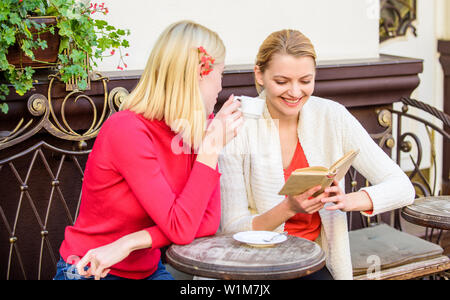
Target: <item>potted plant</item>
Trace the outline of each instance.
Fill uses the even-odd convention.
[[[104,57],[113,55],[118,50],[120,57],[118,68],[123,70],[122,66],[126,67],[123,57],[129,55],[121,50],[130,46],[126,38],[129,34],[129,30],[119,29],[111,25],[107,21],[91,18],[96,13],[107,15],[108,10],[103,3],[90,3],[90,1],[64,0],[1,0],[0,5],[0,71],[4,76],[4,83],[0,84],[0,100],[4,100],[9,92],[8,84],[12,85],[19,95],[23,95],[33,87],[33,77],[36,67],[29,62],[39,63],[39,67],[50,67],[56,69],[62,81],[67,83],[73,78],[79,78],[77,88],[84,91],[87,87],[89,69],[97,66],[97,61]],[[60,37],[56,57],[44,62],[36,55],[40,52],[48,52],[49,45],[44,35]],[[38,17],[51,16],[55,22],[40,22]],[[19,57],[19,63],[12,63],[10,51],[14,53]],[[6,104],[0,102],[0,110],[7,114],[8,108]],[[17,55],[19,50],[21,54]]]

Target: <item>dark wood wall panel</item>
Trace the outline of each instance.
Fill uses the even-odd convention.
[[[438,50],[440,53],[440,60],[444,73],[444,105],[443,109],[446,114],[450,115],[450,40],[442,40],[438,42]],[[445,140],[443,147],[443,153],[448,155],[444,155],[444,161],[442,178],[444,187],[444,194],[450,194],[450,155],[447,154],[450,153],[450,142]],[[448,128],[445,130],[450,134],[450,129]]]

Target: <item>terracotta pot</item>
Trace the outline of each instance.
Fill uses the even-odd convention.
[[[41,39],[47,41],[47,48],[43,50],[39,48],[34,51],[35,59],[41,61],[52,63],[56,63],[58,59],[58,54],[60,41],[60,37],[57,33],[57,28],[55,28],[55,34],[48,32],[42,33],[40,36]],[[53,66],[51,65],[34,61],[30,58],[24,54],[24,53],[17,44],[8,49],[8,53],[7,58],[9,63],[17,67],[25,67],[30,66],[33,68],[47,68]],[[30,17],[36,22],[41,24],[45,22],[46,26],[56,25],[57,22],[56,17]],[[37,32],[34,29],[30,32]]]

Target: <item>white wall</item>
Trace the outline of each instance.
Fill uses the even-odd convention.
[[[129,39],[131,46],[127,51],[130,56],[125,58],[129,69],[143,69],[151,48],[160,33],[170,24],[178,20],[188,19],[198,22],[219,33],[227,48],[226,64],[252,64],[260,44],[269,33],[286,28],[298,29],[307,35],[315,45],[319,60],[328,60],[352,58],[378,58],[378,34],[379,0],[254,0],[148,0],[103,0],[110,13],[104,18],[117,27],[131,29]],[[118,59],[117,55],[106,59],[98,66],[100,71],[116,70]]]
[[[418,88],[413,92],[412,97],[429,104],[440,109],[443,107],[443,72],[439,60],[439,55],[437,51],[437,40],[445,35],[450,34],[449,21],[450,14],[449,9],[450,7],[449,0],[417,0],[417,6],[418,13],[417,20],[413,23],[417,30],[417,37],[414,36],[410,30],[405,37],[396,38],[386,41],[380,45],[380,53],[424,59],[424,69],[423,73],[419,75],[421,82]],[[405,129],[412,131],[420,136],[421,141],[426,141],[427,136],[426,131],[423,127],[414,126],[415,122],[412,121],[406,124]],[[423,168],[431,165],[428,149],[429,145],[425,145],[424,149]],[[408,157],[404,157],[402,164],[403,169],[410,170],[414,168]],[[438,140],[436,149],[438,158],[438,162],[442,160],[442,145],[440,140]],[[440,163],[438,163],[438,178],[440,178],[441,168]],[[393,106],[397,109],[401,109],[401,104]],[[422,117],[429,119],[426,114],[422,114]],[[411,112],[417,111],[411,108]],[[439,121],[435,125],[441,125]]]
[[[438,8],[436,0],[418,0],[418,15],[417,20],[413,24],[417,30],[417,36],[416,38],[409,29],[406,36],[388,40],[380,44],[380,53],[410,57],[424,59],[424,69],[423,73],[419,75],[421,81],[420,85],[413,95],[415,97],[430,104],[440,107],[442,107],[442,80],[437,80],[438,75],[436,71],[441,70],[441,68],[438,60],[439,58],[437,51],[437,29],[436,20]]]
[[[436,31],[437,37],[440,39],[450,40],[450,1],[448,0],[436,0],[437,9],[436,24],[437,24]]]

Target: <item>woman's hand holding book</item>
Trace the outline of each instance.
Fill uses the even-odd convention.
[[[291,211],[293,215],[300,213],[312,214],[318,211],[324,207],[323,199],[329,196],[328,193],[322,193],[316,197],[313,197],[314,194],[319,191],[322,187],[319,185],[308,190],[302,194],[293,196],[287,196],[286,200],[288,204],[288,206]]]

